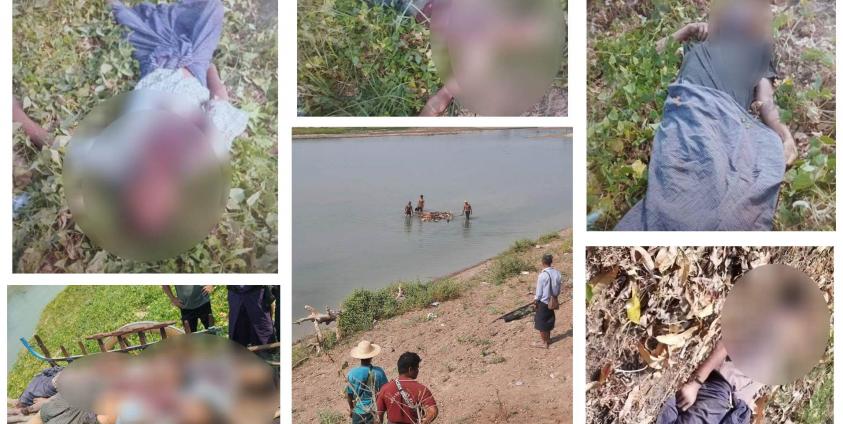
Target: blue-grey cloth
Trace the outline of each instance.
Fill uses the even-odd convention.
[[[57,392],[56,388],[52,380],[64,367],[55,366],[44,370],[32,378],[32,379],[22,394],[19,398],[20,404],[24,406],[31,406],[36,398],[49,398],[55,395]]]
[[[664,108],[663,119],[655,135],[648,172],[648,184],[644,199],[638,202],[620,221],[614,230],[651,230],[662,231],[767,230],[771,229],[779,188],[784,175],[785,163],[781,138],[771,129],[749,114],[729,95],[721,91],[693,84],[680,82],[670,85]]]
[[[675,396],[671,397],[664,405],[657,419],[656,424],[747,424],[751,422],[751,410],[745,402],[733,396],[733,387],[721,376],[714,371],[700,388],[695,402],[687,411],[681,411],[677,408]]]
[[[369,3],[386,7],[390,7],[405,15],[415,16],[422,12],[427,5],[432,0],[368,0]]]
[[[113,13],[116,21],[128,30],[127,38],[134,48],[133,57],[140,63],[141,78],[158,68],[174,69],[187,68],[203,85],[207,85],[206,74],[221,36],[224,10],[220,0],[183,0],[170,4],[152,4],[144,2],[133,7],[129,7],[116,0],[112,4]]]
[[[545,304],[548,304],[551,295],[559,296],[561,292],[562,275],[559,271],[551,267],[547,267],[539,273],[537,280],[535,294],[535,299]]]

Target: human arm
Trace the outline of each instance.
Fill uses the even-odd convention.
[[[13,122],[21,124],[23,131],[36,147],[40,148],[50,144],[50,136],[47,131],[31,119],[28,117],[19,101],[13,97]]]
[[[794,140],[788,127],[781,122],[779,111],[774,99],[775,90],[771,80],[767,78],[762,78],[756,86],[756,101],[759,106],[759,114],[762,122],[778,134],[782,140],[786,165],[790,167],[798,157],[798,154]]]
[[[422,424],[428,424],[433,422],[437,418],[438,414],[438,408],[435,404],[433,405],[424,405],[424,415],[422,420]]]
[[[354,396],[352,393],[348,392],[346,397],[349,409],[349,416],[352,417],[354,413],[355,403]]]
[[[204,285],[202,289],[203,293],[207,295],[210,295],[213,291],[214,286],[212,285]]]
[[[685,411],[695,403],[699,389],[708,378],[711,373],[723,364],[728,355],[725,346],[722,341],[717,343],[714,349],[708,356],[696,369],[687,382],[682,385],[676,394],[676,405],[680,410]]]
[[[177,298],[174,294],[170,285],[162,285],[162,289],[167,297],[168,297],[171,303],[176,307],[180,309],[184,307],[184,305],[182,301]]]
[[[697,22],[688,24],[678,30],[669,36],[663,38],[657,42],[656,48],[659,53],[662,53],[671,39],[679,43],[684,43],[693,38],[698,41],[702,41],[707,39],[709,32],[709,25],[705,22]]]

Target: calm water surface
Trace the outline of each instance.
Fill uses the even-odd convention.
[[[9,370],[16,360],[19,353],[24,349],[18,338],[23,337],[28,338],[32,337],[40,317],[41,312],[52,299],[67,286],[62,285],[56,286],[19,286],[9,285],[7,289],[7,314],[8,318],[7,337],[7,366]]]
[[[294,319],[306,315],[303,306],[307,304],[324,311],[325,304],[335,307],[355,288],[382,288],[397,280],[427,280],[454,272],[500,253],[518,239],[531,238],[572,226],[572,142],[558,130],[536,130],[532,129],[473,132],[454,135],[382,137],[300,141],[293,142],[293,259],[292,314]],[[474,212],[469,222],[460,217],[450,222],[422,222],[417,218],[405,219],[402,208],[410,200],[415,204],[419,194],[425,194],[425,209],[461,213],[464,199],[472,204]],[[293,326],[294,338],[312,332],[312,324]]]

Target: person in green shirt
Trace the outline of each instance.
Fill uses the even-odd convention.
[[[210,296],[213,290],[213,285],[207,285],[203,286],[195,285],[175,285],[175,295],[170,285],[162,285],[163,290],[170,300],[171,303],[181,311],[181,322],[187,322],[192,333],[198,330],[198,321],[201,321],[205,329],[212,327],[212,313]]]

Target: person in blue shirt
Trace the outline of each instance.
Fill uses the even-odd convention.
[[[360,359],[360,365],[348,371],[346,392],[352,424],[375,424],[375,415],[376,409],[375,398],[381,387],[388,383],[388,379],[383,369],[372,364],[372,359],[381,353],[381,347],[363,339],[350,353],[351,358]]]
[[[549,304],[551,296],[559,297],[561,290],[562,274],[552,266],[553,257],[549,254],[545,254],[542,258],[542,264],[544,268],[539,274],[536,285],[535,296],[534,300],[535,304],[535,329],[539,331],[541,338],[541,342],[535,342],[531,345],[534,347],[548,349],[551,343],[550,338],[550,333],[555,325],[555,311],[549,308]]]

